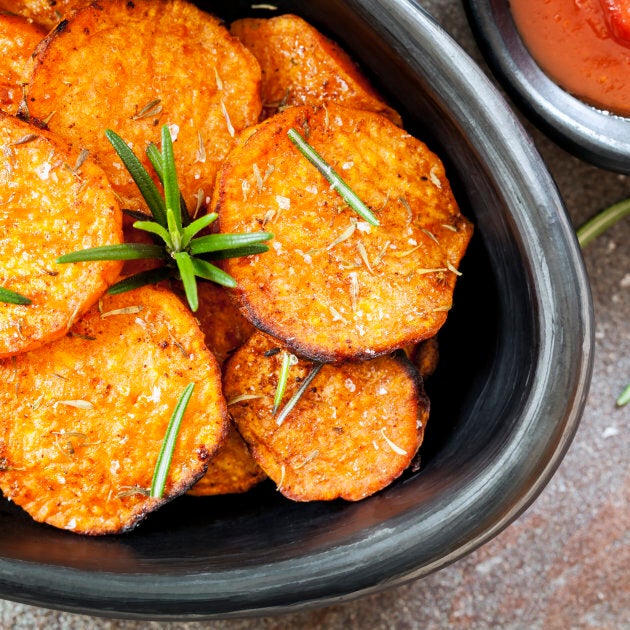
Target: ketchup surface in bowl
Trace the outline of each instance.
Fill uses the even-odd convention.
[[[563,88],[582,100],[597,107],[622,116],[630,116],[630,0],[511,0],[511,9],[515,23],[530,53],[545,72]]]

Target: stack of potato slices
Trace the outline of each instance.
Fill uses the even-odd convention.
[[[103,0],[97,3],[63,2],[52,11],[38,2],[8,3],[19,16],[0,16],[9,40],[23,42],[0,62],[0,227],[0,295],[21,297],[0,302],[0,490],[38,521],[79,533],[94,535],[127,532],[158,507],[184,493],[195,496],[243,493],[268,478],[285,497],[297,501],[360,500],[386,487],[410,467],[422,442],[430,410],[422,379],[436,368],[436,336],[451,308],[460,263],[472,234],[472,225],[461,215],[440,159],[404,129],[400,115],[382,99],[343,50],[295,15],[239,20],[231,28],[184,0]],[[161,127],[170,129],[183,203],[191,215],[218,214],[213,230],[225,234],[271,231],[270,250],[216,261],[237,283],[233,290],[198,281],[199,310],[190,313],[177,278],[112,296],[107,289],[127,274],[164,263],[83,262],[59,265],[59,256],[82,249],[148,240],[127,221],[123,233],[123,211],[138,217],[148,213],[146,201],[104,134],[108,128],[118,133],[152,173],[147,147],[159,144]],[[193,386],[159,495],[152,488],[170,424],[184,391]],[[340,192],[340,179],[368,209],[367,219]],[[327,167],[316,169],[306,150],[317,152]]]

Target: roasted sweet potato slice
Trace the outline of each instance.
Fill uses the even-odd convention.
[[[103,133],[110,127],[128,142],[137,155],[143,155],[149,142],[159,143],[162,124],[169,124],[174,138],[177,169],[184,198],[189,208],[195,208],[199,189],[210,195],[215,174],[239,131],[257,121],[261,110],[260,89],[260,69],[253,55],[214,17],[183,0],[104,0],[69,15],[39,46],[28,94],[30,114],[40,119],[49,119],[49,127],[77,146],[88,148],[99,160],[128,209],[144,209],[144,204],[134,184]]]
[[[35,520],[80,533],[103,534],[129,530],[148,513],[185,491],[205,473],[208,462],[227,432],[227,410],[221,391],[221,378],[217,362],[204,345],[203,336],[190,313],[173,293],[163,289],[147,287],[120,295],[106,297],[74,325],[69,335],[45,347],[0,362],[0,403],[3,413],[0,422],[0,488],[6,497],[25,509]],[[190,382],[196,386],[180,427],[163,498],[147,497],[155,465],[171,414],[182,392]]]
[[[414,346],[409,355],[412,362],[415,365],[423,379],[427,379],[428,377],[432,376],[437,368],[439,361],[439,343],[436,336],[425,340]]]
[[[295,406],[280,425],[272,410],[284,349],[268,335],[257,333],[226,362],[224,374],[224,392],[237,427],[260,466],[278,486],[279,491],[290,499],[301,501],[342,499],[359,500],[385,487],[408,467],[421,443],[429,409],[420,378],[403,353],[358,363],[348,363],[338,366],[324,365]],[[283,402],[288,401],[315,366],[312,362],[301,360],[290,368],[289,379]]]
[[[216,284],[208,282],[198,282],[199,308],[195,314],[201,329],[205,336],[207,346],[222,364],[232,351],[239,347],[255,332],[255,328],[240,312],[230,297],[226,289]]]
[[[385,103],[346,52],[311,25],[298,16],[289,14],[266,19],[245,18],[231,24],[231,32],[238,37],[255,56],[260,64],[262,72],[262,85],[263,105],[267,116],[288,106],[315,105],[332,102],[355,108],[378,112],[386,116],[400,126],[401,120],[400,115]]]
[[[459,264],[472,232],[472,226],[460,213],[441,162],[425,145],[380,115],[331,105],[317,108],[293,107],[262,123],[236,147],[225,162],[216,185],[214,203],[221,232],[252,232],[264,228],[275,235],[269,252],[254,257],[226,261],[225,269],[238,281],[236,296],[245,315],[259,328],[285,341],[301,356],[328,362],[370,358],[433,336],[443,324],[450,308]],[[360,218],[286,136],[290,127],[299,130],[377,216],[381,224],[375,228]]]
[[[18,293],[33,301],[28,306],[0,303],[0,358],[32,349],[66,334],[72,323],[92,305],[115,279],[121,268],[120,262],[83,263],[74,265],[60,265],[55,262],[60,255],[85,248],[122,242],[121,212],[116,198],[102,170],[88,157],[85,161],[79,152],[70,149],[65,141],[8,115],[0,113],[0,257],[0,286]]]
[[[227,439],[209,462],[206,474],[187,493],[194,496],[207,496],[243,493],[249,490],[265,479],[266,475],[251,456],[247,446],[235,428],[231,424]]]
[[[24,87],[30,76],[30,65],[32,52],[47,33],[44,29],[21,16],[0,12],[0,108],[11,114],[16,114],[24,98]]]
[[[63,15],[72,9],[81,6],[89,5],[89,0],[0,0],[0,9],[14,13],[27,18],[42,26],[45,30],[49,30],[55,26],[62,19]]]

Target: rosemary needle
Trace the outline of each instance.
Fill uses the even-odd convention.
[[[311,371],[301,384],[299,388],[287,403],[278,415],[276,419],[276,424],[280,427],[286,418],[306,391],[323,366],[323,363],[316,363]]]
[[[162,498],[164,491],[166,480],[171,464],[173,454],[182,419],[194,389],[195,383],[190,383],[183,391],[176,405],[168,425],[166,433],[159,453],[154,471],[150,492],[150,497],[155,498]]]
[[[610,206],[588,221],[577,230],[577,235],[580,246],[583,248],[624,217],[630,215],[630,199],[627,199]]]
[[[290,128],[288,132],[288,137],[296,146],[300,152],[324,177],[338,193],[347,204],[365,220],[370,224],[377,227],[380,223],[373,213],[331,166],[324,159],[294,128]]]
[[[617,399],[616,404],[619,407],[623,406],[630,403],[630,383],[624,389]]]
[[[0,287],[0,303],[5,303],[19,305],[28,305],[32,303],[30,299],[20,294],[10,290]]]
[[[283,354],[281,367],[273,405],[272,415],[275,415],[277,412],[285,392],[288,380],[289,370],[291,365],[296,363],[297,361],[295,356],[283,350]]]

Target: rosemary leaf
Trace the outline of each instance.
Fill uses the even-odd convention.
[[[323,366],[323,363],[316,363],[313,367],[311,371],[301,384],[299,388],[287,403],[278,415],[276,419],[276,424],[280,427],[286,418],[306,391]]]
[[[192,257],[191,260],[195,275],[201,278],[215,282],[215,283],[228,288],[235,288],[237,285],[236,281],[228,274],[214,265],[204,260]]]
[[[167,213],[167,225],[171,244],[170,249],[174,252],[180,252],[182,249],[181,245],[182,241],[182,227],[177,222],[176,216],[171,208],[167,208],[166,215]]]
[[[134,228],[154,234],[161,238],[172,251],[174,248],[172,238],[168,230],[155,221],[136,221],[133,225]]]
[[[375,226],[379,226],[379,221],[372,212],[331,166],[324,159],[293,127],[288,132],[288,137],[296,146],[302,155],[318,170],[349,206],[371,225]]]
[[[28,305],[32,303],[30,299],[20,294],[10,290],[0,287],[0,303],[5,303],[17,305]]]
[[[165,258],[165,252],[164,247],[158,245],[134,243],[125,243],[121,244],[109,245],[87,249],[74,252],[63,255],[55,261],[60,264],[82,262],[120,260],[133,260],[157,258]]]
[[[274,399],[273,406],[272,415],[276,415],[285,392],[288,380],[289,370],[292,362],[291,359],[293,355],[283,350],[282,362]]]
[[[245,246],[229,250],[209,253],[208,258],[215,260],[222,260],[239,257],[254,255],[264,253],[270,250],[268,246],[260,244],[255,244],[253,245]]]
[[[273,238],[273,234],[266,232],[251,232],[253,233],[231,234],[226,233],[218,234],[213,234],[196,238],[190,242],[190,251],[192,255],[196,255],[224,250],[228,250],[250,245],[258,244]]]
[[[155,284],[168,278],[173,275],[173,270],[168,267],[159,267],[161,268],[143,271],[123,279],[108,288],[108,293],[114,295],[123,293],[146,285]]]
[[[628,384],[621,393],[616,402],[616,406],[620,407],[630,403],[630,384]]]
[[[166,214],[164,201],[151,177],[142,164],[122,138],[113,131],[108,129],[105,133],[108,139],[135,182],[142,196],[146,202],[153,216],[157,222],[166,227]]]
[[[162,150],[161,154],[162,160],[162,180],[164,191],[164,200],[167,211],[172,209],[177,227],[181,232],[182,226],[182,222],[180,196],[180,191],[177,179],[176,167],[173,149],[172,137],[168,126],[164,125],[162,128],[161,140],[162,138]]]
[[[577,234],[579,245],[583,248],[613,225],[626,216],[630,215],[630,199],[627,199],[610,206],[588,221],[577,230]]]
[[[189,306],[192,311],[196,312],[199,306],[197,285],[195,275],[195,270],[193,264],[193,260],[187,252],[175,252],[173,256],[180,274],[181,279]]]
[[[166,433],[159,453],[154,471],[150,492],[150,497],[159,499],[163,497],[166,481],[171,464],[174,450],[183,417],[195,386],[195,383],[190,383],[184,390],[179,399],[176,405],[168,425]]]
[[[186,248],[190,243],[193,237],[199,232],[207,227],[218,218],[218,214],[214,213],[210,213],[197,219],[184,228],[182,232],[182,247]]]
[[[150,143],[146,149],[146,153],[161,183],[163,184],[163,174],[162,155],[157,147],[154,143]],[[187,225],[190,223],[191,219],[190,215],[188,211],[184,197],[180,193],[180,205],[183,225]]]

